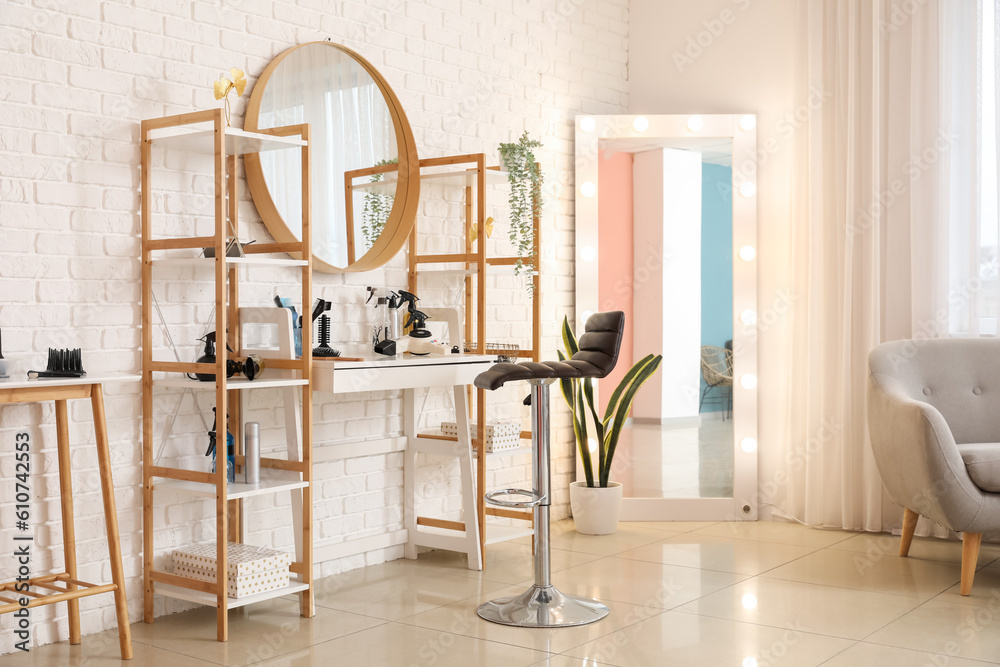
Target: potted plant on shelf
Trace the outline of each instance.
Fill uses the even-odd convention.
[[[622,504],[623,492],[621,483],[610,480],[613,459],[623,427],[631,409],[636,394],[641,387],[659,368],[663,356],[650,354],[634,364],[615,389],[608,402],[604,417],[600,418],[594,402],[593,378],[561,379],[560,383],[563,396],[572,411],[575,440],[579,451],[586,480],[570,483],[570,495],[572,512],[578,532],[594,535],[610,534],[616,532]],[[562,335],[566,353],[559,351],[559,360],[566,360],[579,350],[577,340],[567,318],[564,318]],[[597,459],[597,468],[595,476],[587,422],[588,412],[592,420]]]
[[[517,256],[528,260],[526,265],[520,258],[515,266],[515,275],[519,275],[526,267],[526,273],[530,276],[535,269],[534,229],[533,220],[540,217],[542,208],[541,186],[543,177],[533,152],[534,148],[542,147],[542,142],[530,138],[526,130],[516,143],[499,143],[499,151],[502,170],[506,172],[510,186],[509,204],[510,208],[510,222],[509,237]]]

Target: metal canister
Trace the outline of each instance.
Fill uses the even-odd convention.
[[[258,422],[248,422],[245,424],[244,439],[245,462],[244,464],[245,482],[249,484],[260,483],[260,426]]]

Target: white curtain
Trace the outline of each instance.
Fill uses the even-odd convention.
[[[881,531],[900,522],[902,512],[885,497],[868,441],[865,409],[868,352],[885,340],[978,333],[977,299],[961,299],[961,291],[979,284],[978,37],[980,10],[976,0],[810,0],[804,13],[808,64],[799,96],[809,119],[795,135],[798,162],[793,210],[793,274],[797,300],[792,315],[793,341],[784,447],[784,479],[773,485],[772,510],[812,525]]]

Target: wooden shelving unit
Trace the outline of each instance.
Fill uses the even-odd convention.
[[[484,153],[420,159],[421,181],[440,186],[461,187],[465,189],[465,203],[463,223],[464,253],[424,254],[419,253],[419,220],[414,226],[409,239],[408,290],[418,294],[418,281],[421,276],[458,276],[464,278],[464,336],[466,341],[476,341],[476,349],[469,351],[478,354],[487,354],[486,337],[486,317],[487,295],[485,276],[493,273],[510,272],[519,260],[531,259],[512,256],[489,256],[486,249],[487,237],[484,231],[486,215],[485,193],[488,185],[507,186],[507,177],[498,166],[487,166]],[[486,507],[484,499],[487,457],[484,453],[486,414],[486,390],[469,388],[470,409],[475,408],[477,431],[473,444],[476,454],[477,503],[481,552],[489,544],[532,534],[533,530],[490,525],[488,537],[486,519],[487,515],[533,522],[532,512]],[[516,357],[540,361],[541,333],[541,283],[539,270],[540,220],[533,217],[535,270],[532,276],[532,302],[531,309],[532,337],[530,349],[521,349],[514,353]],[[480,232],[474,242],[468,232],[474,220]],[[458,264],[456,268],[419,268],[429,264]],[[384,180],[378,183],[359,185],[354,187],[375,187],[385,184]],[[521,438],[531,440],[531,431],[521,431]],[[450,529],[464,530],[463,524]],[[448,171],[424,171],[444,168]]]
[[[153,623],[153,598],[156,593],[217,607],[217,640],[228,641],[228,609],[293,593],[301,593],[301,616],[314,616],[312,536],[312,347],[309,327],[303,327],[301,359],[268,360],[268,368],[281,369],[276,377],[263,377],[250,382],[242,378],[226,379],[227,343],[243,357],[239,321],[239,267],[300,267],[304,310],[312,303],[309,124],[303,124],[250,132],[227,127],[222,108],[146,120],[141,123],[142,316],[143,395],[143,538],[144,622]],[[301,437],[289,449],[289,459],[261,458],[262,478],[261,484],[226,484],[225,436],[220,437],[217,473],[160,466],[154,456],[154,387],[214,388],[217,415],[230,415],[228,426],[237,441],[237,467],[243,464],[239,391],[282,386],[287,397],[300,388]],[[255,244],[245,247],[246,258],[226,258],[226,242],[238,233],[238,158],[241,154],[298,148],[302,157],[302,237],[300,242]],[[228,541],[240,541],[237,528],[242,522],[242,499],[253,496],[290,491],[301,503],[301,510],[292,505],[300,530],[296,536],[298,557],[291,565],[292,583],[286,588],[242,599],[228,599],[226,583]],[[213,268],[217,356],[215,365],[153,359],[153,271],[162,266],[200,266]],[[214,236],[154,239],[151,172],[153,144],[175,150],[214,156]],[[154,535],[153,513],[154,491],[167,491],[216,500],[217,581],[205,582],[154,569]],[[215,258],[170,255],[176,251],[191,250],[214,246]],[[215,384],[186,379],[186,373],[215,373]],[[217,430],[224,435],[227,426],[221,418]],[[295,253],[300,259],[268,256]],[[154,379],[154,373],[168,374]]]

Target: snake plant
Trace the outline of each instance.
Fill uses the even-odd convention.
[[[575,439],[580,453],[588,487],[608,487],[613,460],[622,429],[631,410],[635,395],[641,387],[658,369],[663,356],[650,354],[633,365],[615,389],[607,405],[603,419],[599,418],[594,399],[593,378],[570,379],[564,378],[560,380],[562,394],[573,415]],[[565,352],[559,350],[559,360],[564,361],[578,351],[578,342],[567,318],[564,318],[562,333]],[[597,448],[597,471],[596,482],[589,442],[587,420],[588,412],[592,420]]]

